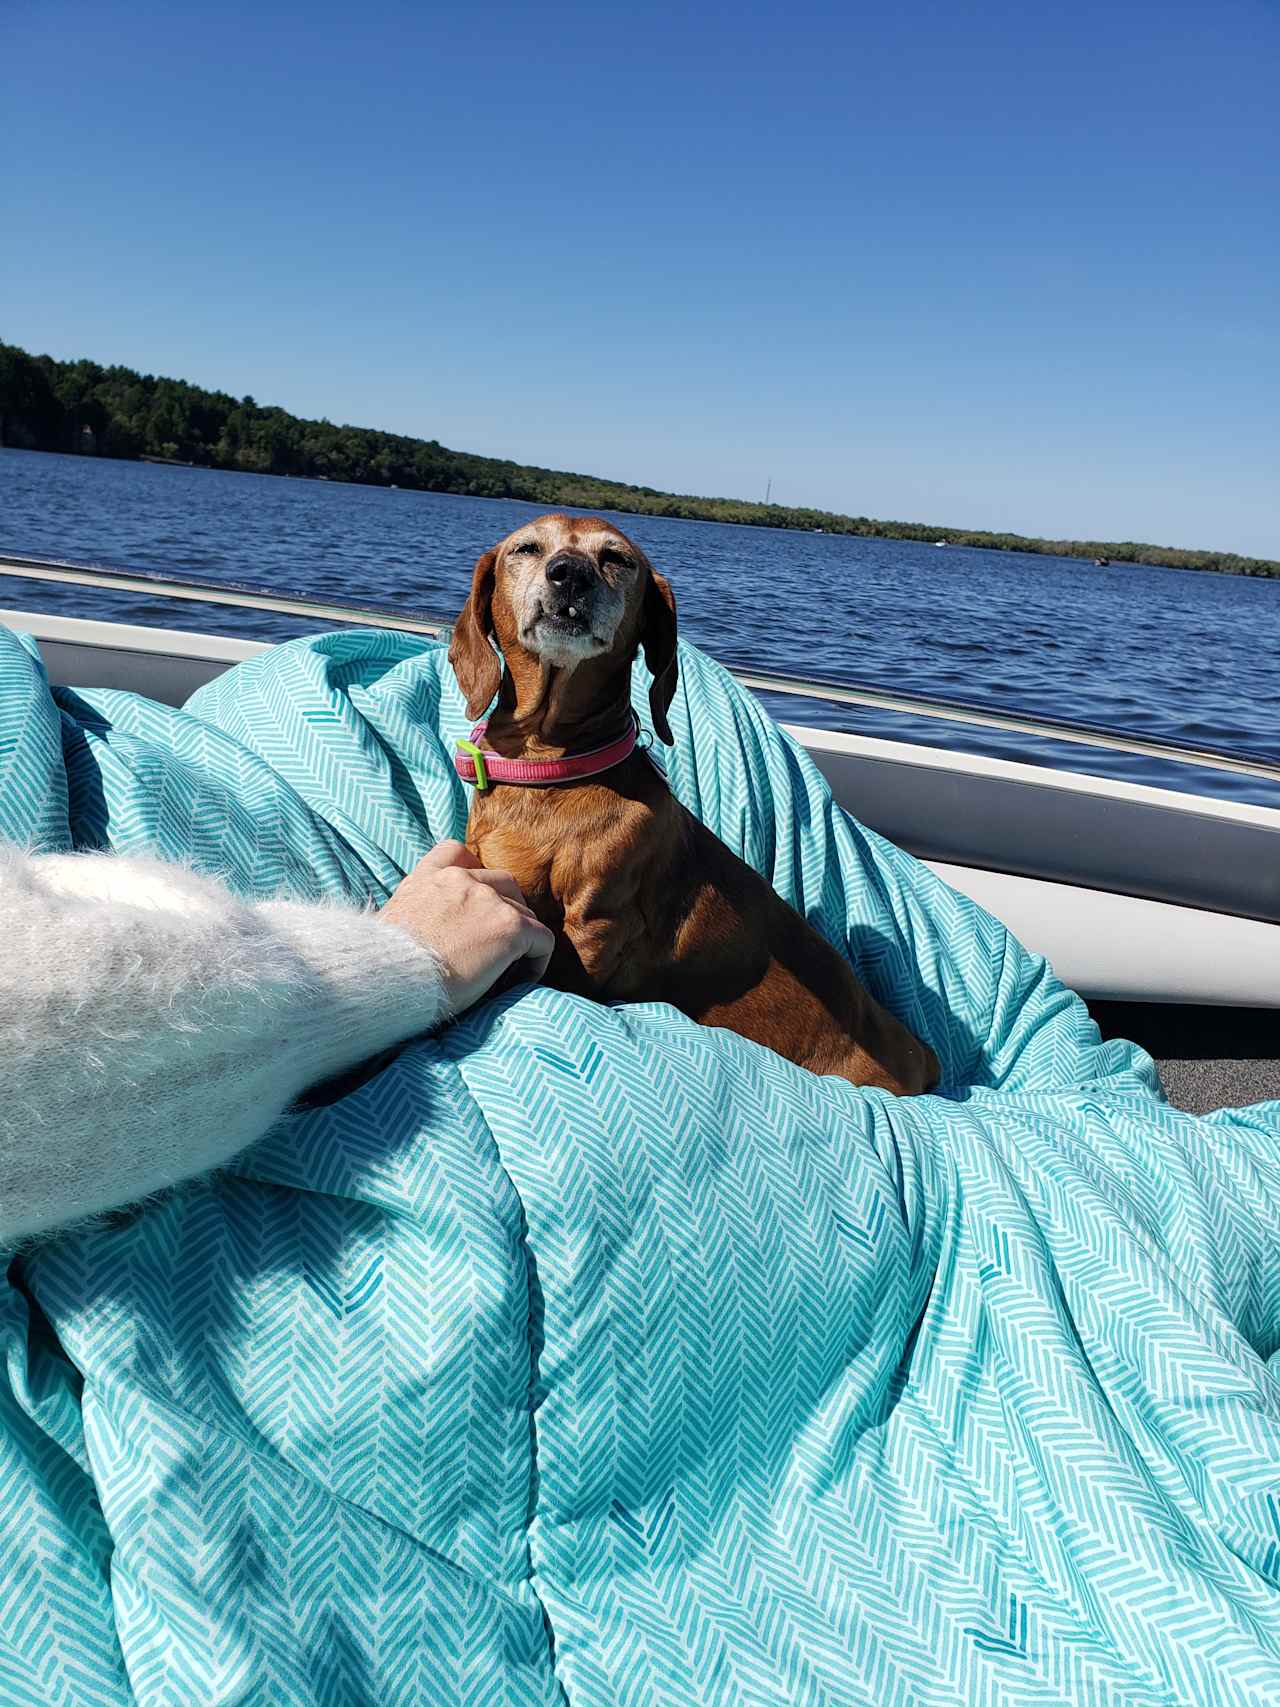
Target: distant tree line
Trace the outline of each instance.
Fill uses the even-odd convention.
[[[0,445],[128,459],[147,459],[240,471],[521,500],[541,506],[607,510],[782,528],[930,542],[944,538],[949,544],[1280,578],[1280,562],[1226,553],[1184,550],[1141,543],[1042,539],[933,525],[884,521],[805,508],[683,495],[451,450],[438,442],[293,416],[282,409],[117,366],[105,367],[88,360],[61,362],[0,342]]]

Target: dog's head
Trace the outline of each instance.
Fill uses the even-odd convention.
[[[653,679],[649,702],[655,733],[668,745],[672,739],[666,716],[677,684],[675,600],[667,580],[653,569],[643,551],[611,524],[601,519],[548,514],[514,531],[476,563],[471,592],[455,626],[449,657],[473,719],[488,706],[501,685],[503,658],[512,670],[521,656],[542,668],[571,673],[587,666],[602,685],[617,678],[626,684],[633,659],[641,648]]]

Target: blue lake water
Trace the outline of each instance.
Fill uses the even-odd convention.
[[[1187,741],[1280,765],[1280,582],[1125,565],[1103,568],[1077,560],[633,516],[614,517],[674,583],[683,635],[728,664],[928,695]],[[453,619],[466,595],[475,558],[537,509],[527,504],[0,449],[0,551],[170,572]],[[780,718],[991,753],[1278,805],[1280,787],[1231,775],[1050,742],[810,700],[769,697]],[[6,578],[0,582],[0,605],[280,639],[305,631],[308,625],[265,613]]]

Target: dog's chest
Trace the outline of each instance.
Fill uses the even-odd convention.
[[[589,787],[572,789],[513,789],[474,799],[468,824],[467,844],[488,869],[510,871],[532,909],[554,929],[572,929],[573,920],[584,910],[596,912],[596,904],[633,890],[647,851],[652,856],[653,810],[647,805],[621,797],[608,787]]]
[[[510,871],[535,912],[549,911],[562,912],[576,890],[592,879],[593,869],[599,862],[600,842],[591,832],[592,821],[599,822],[599,802],[594,812],[577,790],[574,795],[546,790],[523,789],[492,800],[475,800],[468,824],[467,844],[488,869]]]
[[[514,876],[527,901],[537,912],[539,901],[550,894],[555,845],[535,824],[508,820],[502,815],[495,815],[478,806],[473,809],[468,825],[467,845],[487,869],[508,871]]]

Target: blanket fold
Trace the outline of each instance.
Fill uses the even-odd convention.
[[[1100,1040],[1081,1002],[987,915],[839,811],[806,758],[716,666],[685,646],[666,763],[677,794],[853,958],[868,987],[932,1044],[945,1068],[940,1095],[903,1101],[805,1073],[766,1050],[655,1005],[607,1008],[541,988],[513,992],[405,1051],[342,1100],[294,1115],[225,1175],[28,1252],[0,1292],[0,1695],[6,1703],[571,1703],[571,1707],[1010,1703],[1239,1704],[1280,1699],[1280,1105],[1194,1119],[1168,1107],[1141,1050]],[[0,837],[188,858],[241,892],[377,898],[440,836],[460,833],[467,805],[450,754],[467,722],[440,647],[403,636],[351,631],[279,646],[218,679],[177,712],[117,693],[51,693],[27,644],[0,631]],[[647,727],[646,679],[637,668],[635,709]]]

